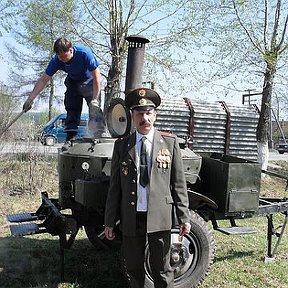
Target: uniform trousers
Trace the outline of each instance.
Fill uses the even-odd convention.
[[[148,242],[150,254],[149,261],[150,268],[151,270],[155,288],[174,288],[174,273],[170,265],[171,230],[161,231],[147,234],[147,213],[143,212],[137,212],[136,221],[136,237],[124,236],[122,246],[125,266],[129,279],[131,288],[143,288],[145,281],[145,250],[147,242]]]

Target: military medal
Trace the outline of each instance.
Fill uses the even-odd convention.
[[[158,155],[156,159],[156,160],[158,163],[158,167],[161,168],[166,169],[168,168],[170,163],[171,163],[171,155],[168,149],[166,148],[161,148],[163,149],[159,150]]]
[[[122,172],[126,177],[128,174],[128,167],[122,167]]]
[[[121,169],[122,173],[126,176],[128,175],[128,170],[127,163],[125,162],[120,163],[122,164],[122,168]]]

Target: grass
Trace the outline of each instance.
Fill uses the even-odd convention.
[[[57,197],[58,186],[57,171],[57,159],[29,153],[25,155],[16,154],[12,156],[0,155],[0,195],[1,199],[0,206],[0,288],[24,288],[28,287],[49,288],[88,288],[92,287],[107,288],[124,288],[128,287],[121,269],[119,251],[100,251],[95,249],[87,239],[84,231],[80,231],[71,249],[65,252],[65,281],[60,281],[60,263],[59,242],[57,237],[46,234],[22,237],[20,238],[10,237],[8,226],[5,215],[13,213],[28,212],[35,212],[40,203],[40,191],[47,191],[51,197]],[[266,239],[267,221],[265,217],[256,217],[256,218],[241,220],[237,224],[257,229],[257,234],[242,236],[226,236],[214,230],[213,234],[216,245],[215,260],[208,275],[200,287],[217,287],[221,288],[236,287],[288,287],[288,241],[286,232],[279,247],[275,261],[270,263],[264,263],[263,259],[266,254]],[[288,196],[284,190],[286,182],[267,175],[262,182],[261,195],[280,197]],[[273,169],[284,174],[288,169],[288,162],[282,161],[273,163]],[[283,215],[274,215],[277,227],[283,220]]]
[[[257,234],[248,236],[226,236],[215,232],[214,237],[216,245],[216,254],[215,261],[210,272],[201,287],[268,287],[288,287],[288,276],[286,272],[288,267],[287,258],[288,245],[287,240],[287,231],[278,250],[278,255],[275,261],[271,263],[264,263],[264,257],[266,254],[266,227],[265,218],[259,218],[242,221],[241,225],[255,228],[258,232]]]

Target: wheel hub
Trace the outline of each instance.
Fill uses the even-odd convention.
[[[179,243],[178,237],[178,233],[173,233],[171,236],[171,254],[170,263],[174,271],[175,278],[179,277],[185,273],[188,270],[192,263],[195,258],[195,256],[194,249],[191,249],[192,246],[190,238],[184,236],[182,241],[180,242]]]
[[[173,243],[171,246],[171,262],[175,264],[180,263],[178,262],[182,262],[186,260],[187,260],[188,256],[187,253],[188,255],[187,247],[183,245],[181,244],[183,243]]]

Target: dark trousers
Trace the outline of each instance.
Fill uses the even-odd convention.
[[[148,241],[149,249],[150,253],[149,262],[153,278],[155,288],[170,288],[174,287],[174,273],[170,265],[171,231],[162,231],[146,234],[146,217],[145,213],[139,213],[136,222],[136,237],[131,237],[123,236],[123,251],[124,261],[130,282],[131,288],[143,288],[145,280],[145,269],[144,265],[145,261],[145,253],[146,241]]]
[[[77,130],[80,123],[81,114],[83,105],[83,99],[85,99],[88,107],[93,97],[93,79],[87,82],[82,82],[76,81],[67,76],[64,83],[66,87],[64,102],[65,109],[67,113],[67,117],[65,123],[65,130],[67,134],[66,140],[70,140],[77,134]],[[105,130],[105,123],[103,114],[100,108],[95,111],[91,111],[89,106],[89,122],[88,127],[93,126],[93,131],[97,131],[100,136]],[[95,136],[94,133],[90,136]]]

